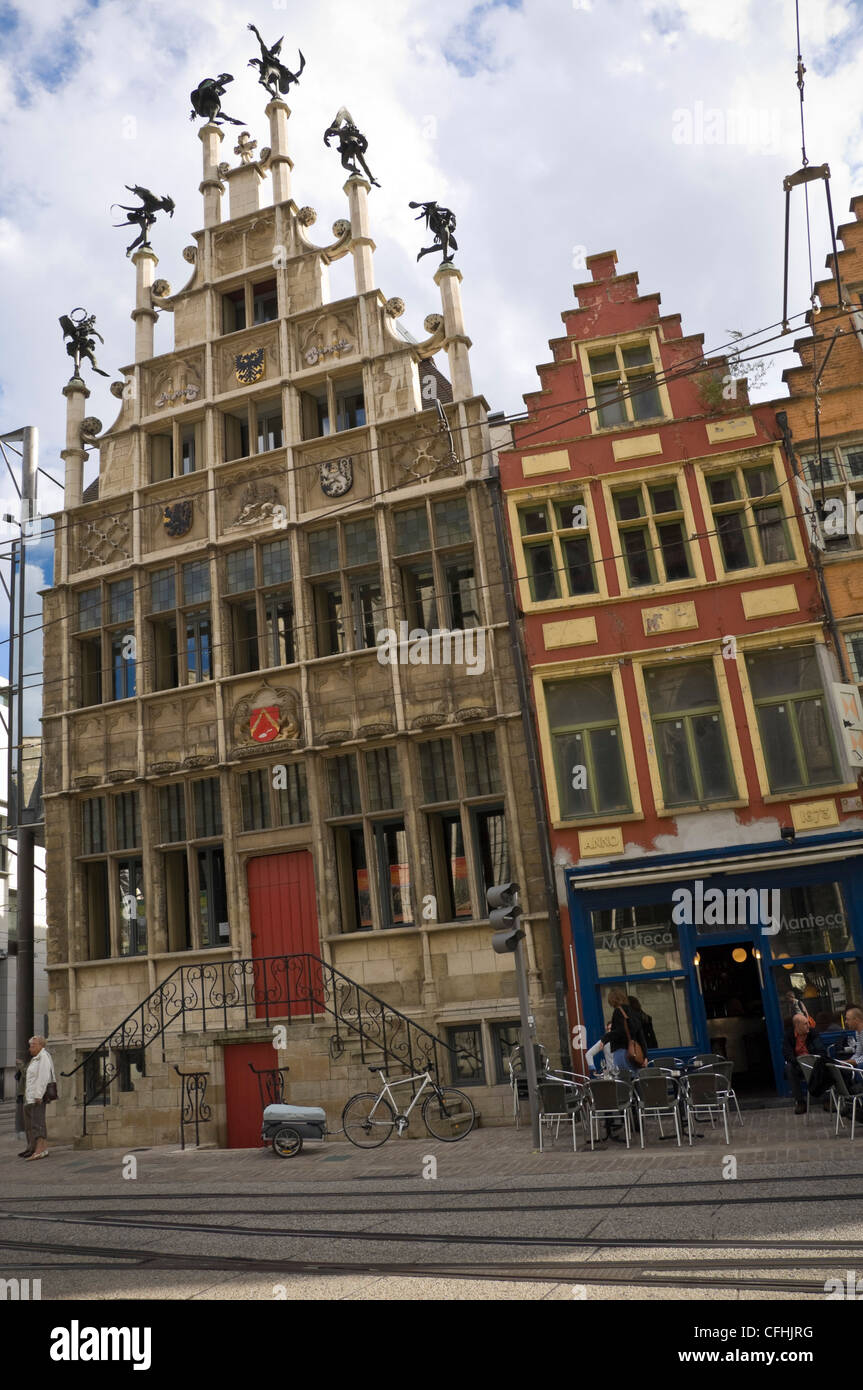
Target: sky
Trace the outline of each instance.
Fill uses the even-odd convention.
[[[61,393],[70,371],[57,318],[79,304],[95,315],[105,342],[99,360],[115,380],[133,355],[134,274],[111,203],[129,201],[124,184],[141,184],[176,201],[174,219],[161,218],[150,237],[160,260],[157,274],[179,289],[191,273],[180,252],[202,224],[200,122],[190,122],[189,92],[205,76],[231,72],[224,110],[243,120],[260,147],[267,143],[266,96],[247,62],[259,52],[246,24],[254,21],[269,43],[284,34],[283,59],[295,71],[302,48],[307,68],[289,98],[295,201],[319,213],[312,235],[322,245],[346,208],[341,165],[321,137],[339,108],[346,105],[369,140],[368,164],[381,185],[369,198],[377,282],[386,295],[406,300],[405,327],[421,338],[423,317],[439,309],[434,257],[414,259],[428,238],[407,203],[435,199],[455,210],[474,383],[494,411],[519,412],[573,298],[572,285],[587,278],[584,256],[615,248],[620,272],[638,271],[642,293],[661,292],[663,313],[682,313],[684,332],[704,332],[706,350],[727,345],[730,329],[750,333],[782,317],[783,177],[802,163],[793,0],[440,0],[268,0],[38,0],[38,4],[0,0],[0,264],[5,330],[0,337],[0,435],[30,423],[40,428],[42,468],[60,475],[65,403]],[[863,0],[800,0],[807,150],[811,164],[829,162],[836,223],[847,222],[849,197],[863,191]],[[805,311],[810,299],[802,193],[792,202],[791,312]],[[814,273],[822,277],[829,238],[822,183],[810,190]],[[118,412],[107,381],[86,371],[89,411],[109,426]],[[761,396],[779,395],[792,337],[777,341]],[[349,258],[332,267],[333,297],[352,292]],[[172,349],[170,314],[156,326],[156,352]],[[57,509],[61,493],[43,476],[42,508]],[[222,155],[229,160],[239,128],[227,126]],[[0,601],[0,642],[7,635]]]

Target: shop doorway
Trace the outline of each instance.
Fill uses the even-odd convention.
[[[776,1091],[760,974],[752,942],[744,941],[699,947],[699,976],[707,1023],[709,1049],[726,1057],[733,1062],[733,1085],[738,1094],[762,1094]]]

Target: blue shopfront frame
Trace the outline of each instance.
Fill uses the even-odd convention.
[[[692,892],[697,879],[707,888],[779,889],[831,882],[840,886],[850,925],[851,950],[788,957],[811,966],[830,961],[853,961],[857,966],[858,1004],[863,998],[863,857],[846,857],[863,849],[863,835],[847,833],[806,837],[791,848],[782,841],[686,854],[644,857],[645,880],[605,888],[601,880],[636,871],[641,863],[623,859],[565,870],[569,911],[588,1046],[603,1034],[605,1010],[600,1000],[600,978],[603,994],[616,983],[683,978],[694,1043],[655,1051],[657,1057],[687,1056],[710,1051],[708,1021],[694,961],[699,948],[745,941],[761,950],[761,978],[765,1021],[777,1091],[787,1093],[782,1052],[783,1019],[777,990],[770,936],[762,933],[758,925],[739,925],[707,931],[685,922],[678,926],[682,968],[678,969],[599,976],[595,952],[591,913],[602,909],[623,908],[670,902],[673,889],[687,886]],[[814,853],[835,851],[835,856],[808,863]],[[746,872],[733,868],[736,859],[747,861]],[[823,1034],[827,1042],[842,1035],[837,1031]],[[781,868],[769,860],[782,859]]]

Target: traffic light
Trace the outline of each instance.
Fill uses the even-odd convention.
[[[519,891],[517,882],[493,885],[486,893],[490,924],[494,931],[492,945],[495,952],[502,954],[515,952],[519,941],[524,938],[525,933],[518,923],[522,910],[516,899]]]

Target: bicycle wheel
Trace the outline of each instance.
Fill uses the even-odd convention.
[[[302,1138],[296,1130],[288,1126],[282,1126],[276,1132],[272,1140],[272,1148],[277,1155],[284,1158],[293,1156],[301,1152],[303,1143]]]
[[[342,1124],[346,1137],[357,1147],[368,1149],[380,1146],[391,1136],[395,1122],[395,1114],[391,1105],[387,1100],[372,1093],[359,1093],[348,1101],[342,1113]]]
[[[422,1117],[427,1129],[432,1136],[445,1142],[455,1142],[467,1136],[473,1129],[476,1117],[473,1105],[468,1096],[453,1087],[443,1087],[430,1094],[423,1103]]]

